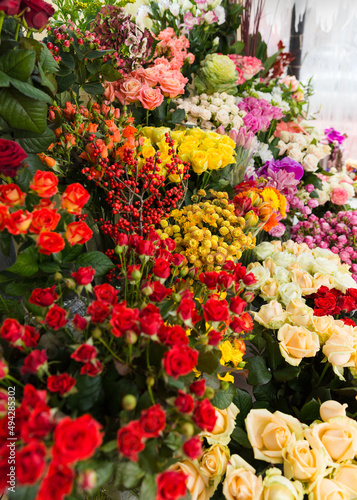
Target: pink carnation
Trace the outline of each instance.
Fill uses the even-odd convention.
[[[332,192],[330,198],[332,203],[336,204],[337,205],[343,205],[348,202],[349,197],[348,193],[345,189],[341,188],[334,188]]]

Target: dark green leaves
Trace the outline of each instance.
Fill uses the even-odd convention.
[[[38,133],[42,133],[46,128],[47,107],[46,102],[31,98],[25,95],[13,88],[3,88],[0,92],[0,115],[11,127],[23,130],[27,130]]]
[[[38,264],[33,253],[31,252],[25,252],[18,255],[15,263],[9,268],[6,270],[18,275],[26,277],[33,276],[39,269]]]
[[[13,50],[8,52],[0,57],[0,69],[10,77],[14,78],[23,82],[26,82],[32,73],[34,69],[36,59],[36,55],[35,51],[31,50],[23,50]]]
[[[105,274],[115,266],[110,259],[104,253],[97,251],[81,254],[76,261],[77,264],[81,266],[89,266],[93,267],[96,271],[96,276],[101,276]]]
[[[272,376],[266,365],[265,360],[261,357],[253,357],[248,359],[247,363],[247,367],[249,372],[248,377],[248,383],[253,386],[267,384],[271,380]]]
[[[219,390],[215,392],[215,396],[213,400],[212,401],[213,406],[214,406],[220,409],[225,409],[231,404],[236,393],[236,389],[235,389],[233,384],[229,384],[229,386],[227,390]]]

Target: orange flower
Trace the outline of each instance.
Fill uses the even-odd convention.
[[[76,140],[74,136],[71,134],[65,134],[64,139],[64,141],[67,145],[67,147],[70,147],[70,145],[74,145],[76,144]]]
[[[276,213],[273,212],[270,217],[266,223],[263,227],[264,231],[268,232],[279,223],[278,217]]]
[[[129,125],[130,126],[125,127],[122,132],[123,137],[126,138],[132,137],[137,131],[138,130],[134,127]]]
[[[0,203],[3,203],[8,206],[13,207],[17,205],[21,205],[24,203],[26,195],[16,184],[11,183],[9,184],[0,185]]]
[[[62,133],[62,129],[60,128],[56,128],[54,132],[57,138],[58,138],[60,137]]]
[[[48,172],[37,170],[37,171],[30,185],[30,189],[34,191],[41,197],[48,198],[53,196],[57,193],[58,189],[57,187],[58,183],[58,178],[52,172]]]
[[[96,133],[98,128],[98,124],[90,123],[89,124],[87,129],[89,133]]]
[[[268,202],[263,202],[259,207],[259,217],[261,221],[266,222],[268,221],[273,211],[272,205]]]
[[[81,210],[88,201],[90,197],[89,193],[86,190],[80,183],[75,183],[68,186],[67,187],[64,192],[61,199],[61,206],[69,212],[77,215],[81,214]]]
[[[73,106],[70,102],[66,102],[65,107],[63,111],[64,114],[68,120],[74,116],[77,111],[76,106]]]

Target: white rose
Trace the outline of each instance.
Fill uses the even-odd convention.
[[[196,105],[198,104],[200,100],[199,96],[192,96],[190,100],[192,104],[196,104]]]
[[[196,118],[200,117],[201,114],[204,109],[199,106],[193,104],[191,107],[190,112],[192,116]]]
[[[313,264],[313,273],[325,273],[329,275],[330,275],[337,271],[338,269],[336,265],[328,259],[323,257],[320,257],[316,258]]]
[[[306,155],[302,162],[302,165],[305,171],[309,172],[313,172],[317,170],[318,163],[319,161],[317,157],[313,154],[310,154]]]
[[[211,97],[209,96],[205,93],[204,93],[200,95],[200,98],[203,99],[208,99]]]
[[[303,153],[296,147],[295,147],[291,149],[288,154],[289,158],[300,163],[303,157]]]
[[[227,408],[223,410],[216,408],[215,409],[216,416],[217,418],[215,426],[212,432],[203,432],[201,435],[205,437],[210,445],[216,444],[227,445],[230,441],[230,437],[235,427],[235,420],[239,410],[233,402]]]
[[[265,260],[269,257],[276,251],[275,246],[268,242],[263,242],[254,248],[254,252],[259,260]]]
[[[214,12],[213,11],[209,11],[204,15],[204,19],[207,24],[212,24],[214,22],[215,16]]]
[[[216,127],[214,125],[211,121],[207,121],[203,120],[201,124],[201,127],[202,129],[211,130]]]
[[[228,112],[225,110],[221,109],[217,112],[216,116],[216,120],[222,124],[224,126],[230,122],[228,121],[230,121]]]
[[[330,146],[326,145],[320,145],[315,149],[314,154],[317,158],[319,160],[323,159],[331,153]]]
[[[281,266],[285,268],[296,262],[296,257],[294,254],[284,250],[285,251],[273,253],[271,256],[272,260],[278,265],[276,266]]]
[[[237,106],[234,103],[230,105],[229,108],[230,113],[236,116],[237,114],[239,117],[239,110]]]
[[[340,271],[337,271],[333,273],[333,274],[335,285],[335,287],[345,293],[347,289],[352,288],[357,288],[357,284],[356,282],[349,273],[345,273]]]
[[[286,146],[286,144],[281,140],[280,139],[277,145],[277,146],[279,149],[279,153],[277,154],[282,155],[283,155],[287,149]]]
[[[237,115],[233,119],[233,128],[236,129],[240,129],[243,125],[243,121],[241,117]]]
[[[285,268],[277,265],[274,271],[274,276],[279,282],[284,283],[290,282],[290,272],[286,269]]]
[[[279,293],[283,304],[288,305],[289,303],[290,302],[294,300],[301,299],[302,295],[302,292],[300,288],[297,283],[292,282],[290,283],[283,284],[279,286]]]
[[[301,268],[310,273],[313,271],[313,267],[315,260],[312,254],[308,252],[300,254],[297,258],[297,262],[300,264]]]
[[[285,143],[289,143],[290,139],[291,136],[289,132],[285,131],[281,131],[280,136],[281,140],[285,142]]]
[[[217,112],[219,109],[219,107],[213,104],[211,104],[208,106],[208,110],[212,113],[217,113]]]
[[[211,112],[207,109],[202,109],[201,112],[200,117],[201,115],[202,120],[209,121],[211,118]]]
[[[223,101],[219,98],[214,98],[212,101],[212,103],[220,108],[223,103]]]
[[[338,255],[334,254],[331,250],[317,247],[316,248],[312,250],[312,254],[315,258],[322,257],[331,261],[338,265],[340,264],[340,259]]]
[[[253,273],[257,281],[256,283],[247,287],[247,290],[257,290],[263,286],[266,281],[270,278],[270,274],[269,270],[260,265],[250,269],[248,265],[248,271]]]

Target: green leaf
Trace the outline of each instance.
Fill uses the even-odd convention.
[[[36,496],[38,491],[38,487],[37,485],[33,486],[21,487],[17,484],[16,485],[15,489],[15,493],[9,492],[9,499],[12,500],[34,500]]]
[[[266,337],[267,343],[266,347],[266,351],[269,365],[272,370],[276,370],[280,367],[282,367],[286,366],[286,363],[280,352],[279,345],[279,343],[273,340],[270,335]]]
[[[240,411],[236,418],[236,426],[242,426],[245,419],[252,407],[252,399],[250,395],[245,391],[241,389],[236,389],[236,394],[233,399],[233,403],[238,407]]]
[[[71,410],[78,410],[81,414],[91,409],[100,400],[102,395],[102,391],[101,376],[93,377],[88,376],[84,375],[79,375],[77,378],[76,387],[78,391],[76,394],[70,396],[66,399],[66,403],[67,407]]]
[[[97,83],[87,83],[83,85],[83,90],[89,94],[94,95],[100,95],[104,94],[104,88],[99,82]]]
[[[175,124],[179,124],[184,120],[185,116],[185,110],[180,108],[181,109],[176,109],[172,114],[172,122]]]
[[[276,400],[276,388],[275,388],[273,383],[269,382],[269,383],[257,386],[256,385],[253,389],[254,398],[258,401],[264,401],[268,402],[272,406],[273,402],[277,401]]]
[[[322,181],[318,178],[316,174],[311,172],[312,173],[305,174],[303,180],[305,185],[310,184],[311,184],[317,189],[322,190]]]
[[[120,469],[121,477],[121,481],[124,487],[129,490],[137,487],[140,483],[145,474],[137,463],[133,462],[128,462],[121,465]]]
[[[122,78],[124,78],[123,77],[120,72],[113,67],[111,63],[106,63],[102,65],[100,70],[101,74],[105,80],[111,82],[116,81]]]
[[[20,282],[10,281],[12,282],[2,283],[0,284],[1,288],[4,292],[7,295],[13,297],[22,297],[30,288],[30,287],[29,283],[25,282]]]
[[[251,448],[251,445],[246,432],[241,428],[240,427],[236,427],[231,435],[231,439],[232,439],[240,445],[244,447],[245,448]]]
[[[72,55],[68,53],[63,53],[61,56],[61,64],[63,64],[69,68],[74,71],[75,69],[75,63],[74,59]]]
[[[182,444],[182,436],[179,434],[172,432],[170,432],[168,436],[164,441],[165,446],[167,446],[170,450],[175,451],[176,451],[181,448]]]
[[[48,262],[44,262],[39,265],[40,270],[44,272],[49,274],[53,274],[61,269],[59,265],[55,262],[50,262],[50,261]]]
[[[313,421],[319,419],[320,419],[320,403],[314,399],[313,399],[307,403],[302,407],[300,416],[300,420],[305,423],[307,421]]]
[[[248,384],[255,386],[256,385],[262,385],[267,383],[271,380],[272,376],[267,367],[264,359],[260,357],[253,357],[248,359],[247,363],[248,373]]]
[[[52,104],[52,99],[49,95],[26,82],[22,82],[22,81],[11,78],[10,82],[13,87],[14,87],[23,94],[34,99],[37,99],[42,100],[48,103],[48,104]]]
[[[258,333],[251,341],[252,344],[257,348],[259,352],[262,352],[266,345],[266,342],[262,336],[261,333]]]
[[[156,495],[156,491],[155,476],[150,474],[149,476],[149,474],[147,475],[146,475],[142,483],[140,490],[140,500],[152,500],[154,499]]]
[[[40,65],[38,67],[40,79],[40,83],[44,86],[48,88],[52,93],[56,93],[57,89],[57,82],[56,78],[54,74],[47,74]]]
[[[8,122],[11,127],[23,130],[27,130],[38,133],[44,132],[46,128],[47,118],[47,106],[45,102],[33,99],[20,93],[20,92],[15,89],[5,89],[0,90],[0,115]]]
[[[219,390],[215,392],[215,395],[212,401],[213,406],[214,406],[220,409],[226,409],[233,401],[233,399],[236,393],[236,391],[233,384],[229,384],[229,386],[227,390]]]
[[[33,38],[29,38],[23,37],[20,40],[19,45],[21,49],[33,50],[36,54],[36,57],[37,61],[40,61],[42,52],[44,47],[44,44]]]
[[[114,52],[111,50],[104,50],[100,51],[90,51],[85,54],[85,57],[90,60],[93,60],[101,57],[109,53]]]
[[[211,351],[208,352],[200,353],[198,359],[197,370],[203,372],[210,373],[208,374],[212,373],[218,368],[219,364],[219,360],[217,356]]]
[[[69,74],[69,75],[57,78],[57,89],[58,93],[60,93],[69,90],[72,86],[77,80],[77,75],[72,73]]]
[[[7,257],[11,254],[10,253],[12,237],[7,231],[2,231],[4,232],[0,232],[0,249],[1,253]]]
[[[81,245],[77,245],[71,246],[67,243],[65,248],[62,252],[62,258],[64,263],[68,263],[73,262],[77,259],[78,256],[82,254],[83,250],[83,246]]]
[[[102,276],[108,272],[108,271],[114,267],[114,265],[110,258],[103,253],[98,251],[88,252],[90,253],[81,254],[76,261],[77,264],[81,266],[89,266],[93,267],[96,271],[96,276]]]
[[[47,127],[43,133],[39,134],[31,133],[24,131],[18,131],[15,133],[15,137],[20,145],[27,153],[40,153],[46,151],[50,144],[54,142],[56,138],[55,134],[51,129]],[[42,166],[42,164],[37,155],[35,156],[40,162]]]
[[[238,41],[233,44],[233,45],[229,47],[229,53],[232,54],[239,54],[243,51],[245,44],[245,43],[241,41]]]
[[[4,73],[5,72],[0,71],[0,87],[9,87],[10,83],[10,77]]]
[[[18,255],[15,263],[10,267],[6,270],[18,275],[27,277],[32,276],[37,273],[39,269],[38,264],[33,255],[32,252],[27,252]]]
[[[117,450],[117,441],[115,440],[111,440],[103,445],[100,449],[101,452],[106,453],[110,453],[115,450]]]
[[[54,59],[50,51],[47,47],[47,46],[43,44],[43,47],[41,53],[40,62],[40,66],[44,73],[45,72],[51,73],[53,74],[57,72],[59,68],[59,64]]]
[[[8,52],[0,57],[0,69],[9,76],[16,79],[20,80],[23,82],[27,81],[34,69],[36,58],[36,52],[33,50],[20,49],[16,50],[12,50]]]
[[[298,377],[300,372],[300,368],[296,366],[287,365],[286,367],[276,370],[273,371],[273,375],[276,380],[280,382],[291,380]]]

